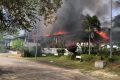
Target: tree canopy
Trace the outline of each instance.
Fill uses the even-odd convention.
[[[24,48],[24,41],[20,39],[15,39],[17,40],[12,41],[12,47],[13,49],[22,51]]]
[[[116,27],[120,28],[119,26],[120,24],[120,15],[117,15],[114,19],[113,21],[114,23],[113,27],[116,28]]]
[[[93,38],[94,37],[93,41],[94,40],[95,41],[100,39],[98,35],[97,33],[96,35],[96,31],[101,31],[101,27],[100,27],[101,25],[100,21],[96,15],[92,16],[89,15],[85,16],[85,18],[83,22],[84,29],[86,33],[87,33]]]
[[[90,31],[94,31],[95,29],[99,31],[101,30],[101,26],[100,28],[101,24],[100,21],[96,15],[92,16],[88,15],[84,18],[86,19],[84,20],[83,24],[87,30],[88,29],[90,28]]]
[[[30,30],[32,26],[33,27],[35,25],[37,20],[40,20],[38,16],[44,16],[45,24],[52,22],[51,19],[56,17],[54,16],[56,15],[54,15],[57,11],[60,6],[61,6],[62,2],[62,0],[1,0],[0,3],[0,30],[3,31],[13,31],[19,29],[23,29]]]

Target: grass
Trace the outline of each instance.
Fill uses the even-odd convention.
[[[106,68],[107,71],[115,73],[119,75],[120,75],[120,62],[117,62],[113,63],[109,63]]]
[[[77,61],[71,60],[66,56],[57,57],[53,56],[49,56],[47,57],[39,57],[38,56],[37,61],[53,64],[51,65],[55,65],[61,67],[72,69],[84,69],[85,71],[92,70],[96,70],[94,67],[94,62],[89,61],[91,62],[80,62],[79,60]],[[34,58],[28,58],[26,59],[35,60],[35,58]]]
[[[53,65],[66,68],[73,69],[78,69],[84,71],[82,72],[86,72],[98,70],[100,69],[96,69],[94,66],[94,61],[93,60],[89,61],[85,61],[81,62],[79,60],[75,61],[74,60],[70,60],[69,57],[65,56],[58,57],[54,56],[49,56],[45,57],[38,57],[37,60],[38,62],[42,62]],[[107,66],[103,69],[109,72],[112,72],[117,74],[120,75],[120,62],[118,61],[119,62],[109,63],[108,62]],[[35,60],[35,58],[26,58],[30,60]]]

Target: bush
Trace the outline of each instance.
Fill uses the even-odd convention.
[[[51,53],[47,53],[46,56],[53,56],[55,55]]]
[[[77,46],[76,45],[72,45],[72,46],[67,47],[67,50],[70,52],[75,53],[75,52],[77,48]]]
[[[106,59],[102,56],[97,56],[99,55],[95,56],[95,62],[97,59],[97,61]]]
[[[37,57],[42,56],[41,46],[37,46]],[[36,46],[30,48],[30,53],[35,56],[36,52]]]
[[[24,47],[24,41],[20,39],[15,39],[17,40],[12,41],[12,49],[16,50],[23,51]]]
[[[113,58],[108,58],[109,63],[110,62],[114,62],[116,60]]]
[[[109,50],[106,48],[103,49],[99,51],[99,55],[100,55],[103,56],[101,55],[108,56],[109,54]]]
[[[6,46],[0,45],[0,52],[2,53],[7,52],[7,49],[4,47]]]
[[[83,54],[90,52],[88,51],[89,49],[89,47],[82,47],[82,50]]]
[[[66,56],[69,60],[75,60],[75,56],[76,57],[73,53],[71,53]],[[62,56],[61,55],[61,57],[62,57]]]
[[[36,54],[36,46],[32,46],[34,47],[30,47],[28,50],[28,47],[25,47],[24,50],[24,54],[22,54],[24,58],[25,57],[35,57],[35,56],[39,57],[42,56],[41,46],[37,46],[37,56]]]
[[[117,62],[115,61],[120,62],[120,56],[113,56],[112,58],[108,58],[107,61],[110,62]]]
[[[25,49],[23,55],[22,53],[22,57],[34,57],[34,55],[32,55],[31,51],[30,53],[28,49]]]
[[[58,59],[63,60],[70,60],[69,56],[62,56]]]
[[[90,61],[94,59],[94,56],[93,55],[83,54],[81,56],[83,61]]]
[[[74,54],[68,55],[71,56],[71,60],[75,60],[76,58],[76,54],[72,53]]]
[[[62,47],[61,49],[57,49],[58,56],[63,56],[65,52],[65,51]]]

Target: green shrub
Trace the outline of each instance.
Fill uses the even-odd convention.
[[[60,53],[65,53],[65,51],[62,47],[61,49],[57,49],[57,52]]]
[[[76,56],[81,54],[76,52],[72,53],[72,52],[68,55],[71,60],[76,60]]]
[[[75,60],[76,58],[76,54],[71,54],[71,60]]]
[[[34,55],[32,55],[31,51],[30,53],[28,49],[25,49],[23,55],[22,53],[22,57],[34,57]]]
[[[51,53],[47,53],[46,56],[53,56],[55,55]]]
[[[89,49],[89,47],[82,47],[82,50],[83,54],[90,52],[88,51]]]
[[[76,55],[72,53],[71,53],[67,55],[67,58],[71,60],[75,60]]]
[[[62,49],[57,49],[58,56],[63,56],[65,52],[65,49],[61,48]]]
[[[108,58],[107,61],[110,62],[120,62],[120,56],[113,56],[112,58]]]
[[[116,60],[113,58],[108,58],[109,63],[110,62],[114,62]]]
[[[99,54],[99,50],[98,46],[94,47],[91,47],[91,53],[94,54]]]
[[[69,56],[62,56],[58,59],[63,60],[70,60]]]
[[[23,51],[24,47],[24,41],[20,39],[15,39],[17,40],[13,40],[12,43],[12,49],[20,51]]]
[[[98,55],[94,57],[94,60],[96,61],[99,60],[97,61],[102,60],[106,59],[102,56],[98,56]]]
[[[105,55],[103,56],[108,56],[109,54],[109,50],[106,48],[103,49],[99,51],[99,55],[101,56]]]
[[[37,57],[42,56],[41,46],[37,46]],[[30,48],[30,53],[35,56],[36,52],[36,46]]]
[[[2,53],[7,52],[7,49],[4,47],[6,46],[0,45],[0,52]]]
[[[90,61],[94,59],[94,56],[93,55],[83,54],[81,56],[83,61]]]
[[[24,58],[25,57],[35,57],[36,51],[36,46],[32,47],[29,48],[29,50],[26,46],[24,49],[24,54],[22,54]],[[42,56],[41,47],[39,45],[37,48],[37,57]]]

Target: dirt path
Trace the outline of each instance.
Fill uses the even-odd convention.
[[[33,62],[21,59],[10,58],[3,56],[5,57],[0,57],[0,80],[98,80],[98,79],[88,76],[84,75],[78,71],[72,70],[67,70],[62,68],[54,67],[56,66],[51,66],[46,64]]]

